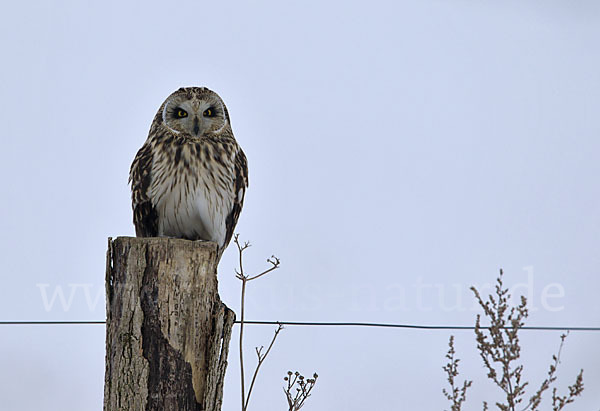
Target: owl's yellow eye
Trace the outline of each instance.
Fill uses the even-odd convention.
[[[184,110],[180,108],[179,108],[175,110],[175,118],[183,118],[188,116],[188,113]]]
[[[203,114],[206,117],[213,117],[214,115],[214,113],[212,109],[210,107],[209,109],[205,110]]]

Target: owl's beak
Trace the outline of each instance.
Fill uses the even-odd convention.
[[[195,135],[197,136],[199,132],[200,128],[199,127],[199,122],[198,117],[195,117],[194,120],[194,125],[193,130]]]

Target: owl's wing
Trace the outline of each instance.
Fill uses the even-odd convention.
[[[246,189],[248,186],[248,173],[247,160],[245,154],[240,147],[236,155],[234,167],[234,200],[232,209],[226,219],[226,235],[224,244],[221,251],[225,249],[229,243],[231,239],[241,211],[243,204]]]
[[[136,237],[153,237],[158,236],[158,215],[148,195],[148,191],[151,183],[151,173],[153,158],[152,145],[145,143],[138,152],[131,166],[129,180],[131,184],[132,194],[133,221],[136,231]]]

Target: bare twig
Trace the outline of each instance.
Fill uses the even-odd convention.
[[[264,354],[262,354],[262,349],[265,348],[261,346],[260,349],[256,346],[256,353],[258,358],[258,362],[252,378],[249,390],[247,395],[246,402],[246,407],[247,407],[255,382],[257,376],[260,368],[265,359],[269,353],[279,333],[284,327],[280,324],[276,330],[269,346]]]
[[[245,274],[243,266],[243,252],[252,245],[248,241],[242,244],[239,240],[239,234],[235,234],[234,241],[238,249],[239,255],[239,271],[236,269],[236,278],[242,281],[241,298],[241,309],[239,347],[241,382],[241,397],[242,411],[246,411],[252,390],[260,367],[269,353],[279,333],[284,328],[280,323],[277,329],[266,352],[262,354],[263,346],[260,349],[256,348],[258,359],[258,363],[254,373],[248,393],[245,392],[245,377],[243,351],[243,339],[245,312],[245,294],[247,282],[258,278],[271,272],[280,267],[280,260],[274,256],[266,260],[271,264],[271,267],[257,275],[251,276]]]
[[[280,260],[276,257],[275,256],[271,256],[271,258],[267,259],[267,263],[268,262],[273,265],[272,266],[272,267],[268,269],[257,275],[250,277],[247,278],[246,281],[250,281],[258,278],[266,274],[267,274],[276,269],[279,268],[280,264]]]

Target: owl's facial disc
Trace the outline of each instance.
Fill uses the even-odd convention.
[[[176,133],[181,133],[186,134],[193,138],[200,138],[208,133],[220,131],[224,127],[225,119],[224,110],[221,102],[210,99],[197,99],[174,99],[166,104],[163,116],[166,126]]]

